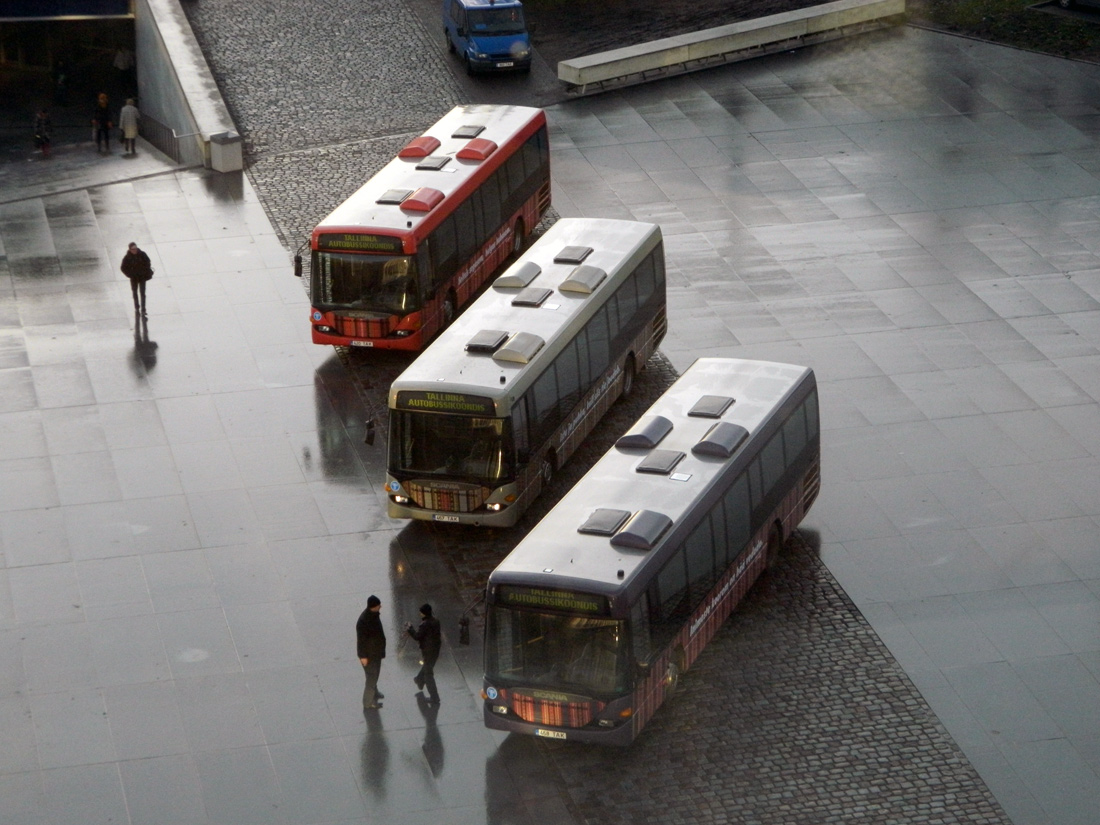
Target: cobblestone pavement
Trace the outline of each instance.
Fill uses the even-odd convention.
[[[573,817],[584,822],[796,823],[805,822],[1007,823],[1007,818],[922,698],[814,553],[814,536],[793,539],[784,565],[760,584],[683,681],[682,691],[657,717],[637,745],[625,751],[555,746],[515,736],[505,741],[500,757],[539,750],[553,768]],[[322,13],[302,0],[266,0],[251,4],[195,3],[186,8],[246,143],[250,175],[287,247],[297,247],[313,224],[384,163],[407,137],[461,100],[452,78],[439,64],[446,54],[418,46],[429,38],[417,20],[398,2],[332,0]],[[513,530],[457,532],[414,523],[403,530],[400,542],[434,550],[450,570],[460,591],[473,602],[489,572],[515,541],[676,376],[670,362],[657,355],[640,378],[633,398],[616,406],[587,446],[557,475],[554,489]],[[378,416],[384,434],[385,389],[404,363],[399,357],[370,358],[355,352],[344,360],[358,378],[367,417]]]

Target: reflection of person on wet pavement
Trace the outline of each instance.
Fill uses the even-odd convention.
[[[383,707],[380,700],[384,697],[377,689],[382,660],[385,656],[386,646],[386,639],[380,616],[381,600],[372,594],[368,599],[366,608],[360,616],[356,624],[357,646],[357,653],[365,675],[365,684],[363,696],[363,709],[375,709]]]
[[[444,748],[442,738],[436,723],[439,710],[439,703],[431,703],[424,699],[423,694],[417,694],[418,707],[425,720],[425,735],[422,750],[432,775],[437,778],[442,774],[444,763]]]
[[[135,324],[134,337],[134,360],[140,364],[146,374],[156,366],[157,359],[156,352],[158,345],[156,341],[149,340],[148,320],[143,317]]]
[[[421,669],[413,679],[420,691],[427,687],[429,704],[439,705],[440,700],[434,676],[434,665],[438,659],[441,647],[441,633],[439,620],[434,617],[431,605],[426,603],[420,607],[421,624],[416,628],[410,623],[406,623],[406,630],[411,637],[418,642],[421,652]]]

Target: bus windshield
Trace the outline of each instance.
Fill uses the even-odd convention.
[[[486,678],[523,686],[553,687],[563,691],[596,694],[622,693],[630,689],[630,658],[624,622],[612,619],[563,615],[493,606],[488,613],[486,636]]]
[[[390,314],[403,315],[419,309],[420,305],[415,258],[408,256],[383,256],[347,253],[314,252],[312,268],[313,304],[320,306],[332,306]]]
[[[525,24],[522,9],[517,7],[496,9],[469,9],[468,14],[468,20],[471,31],[475,34],[492,36],[499,35],[517,34],[525,32]]]
[[[514,451],[510,419],[404,411],[391,411],[392,421],[389,465],[392,472],[405,477],[412,476],[456,477],[498,486],[514,478]]]

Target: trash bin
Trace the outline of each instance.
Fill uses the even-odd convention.
[[[211,166],[215,171],[224,172],[242,171],[243,167],[242,141],[240,135],[234,131],[229,131],[210,135],[210,160]]]

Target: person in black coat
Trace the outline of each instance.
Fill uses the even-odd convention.
[[[409,623],[406,624],[406,630],[410,636],[418,642],[422,657],[421,668],[414,680],[419,690],[428,689],[429,704],[439,704],[440,700],[434,676],[434,666],[439,657],[441,646],[441,637],[440,622],[435,618],[430,604],[423,604],[420,609],[421,622],[418,628]]]
[[[363,709],[374,709],[383,707],[380,701],[384,696],[377,689],[382,660],[386,653],[386,637],[380,617],[381,600],[372,594],[368,599],[366,608],[360,616],[356,624],[357,646],[357,653],[365,675],[365,686],[363,696]]]
[[[145,296],[146,288],[146,282],[153,277],[153,270],[147,253],[140,249],[135,242],[130,242],[126,253],[123,258],[120,268],[124,275],[130,280],[135,310],[142,317],[147,317]]]

